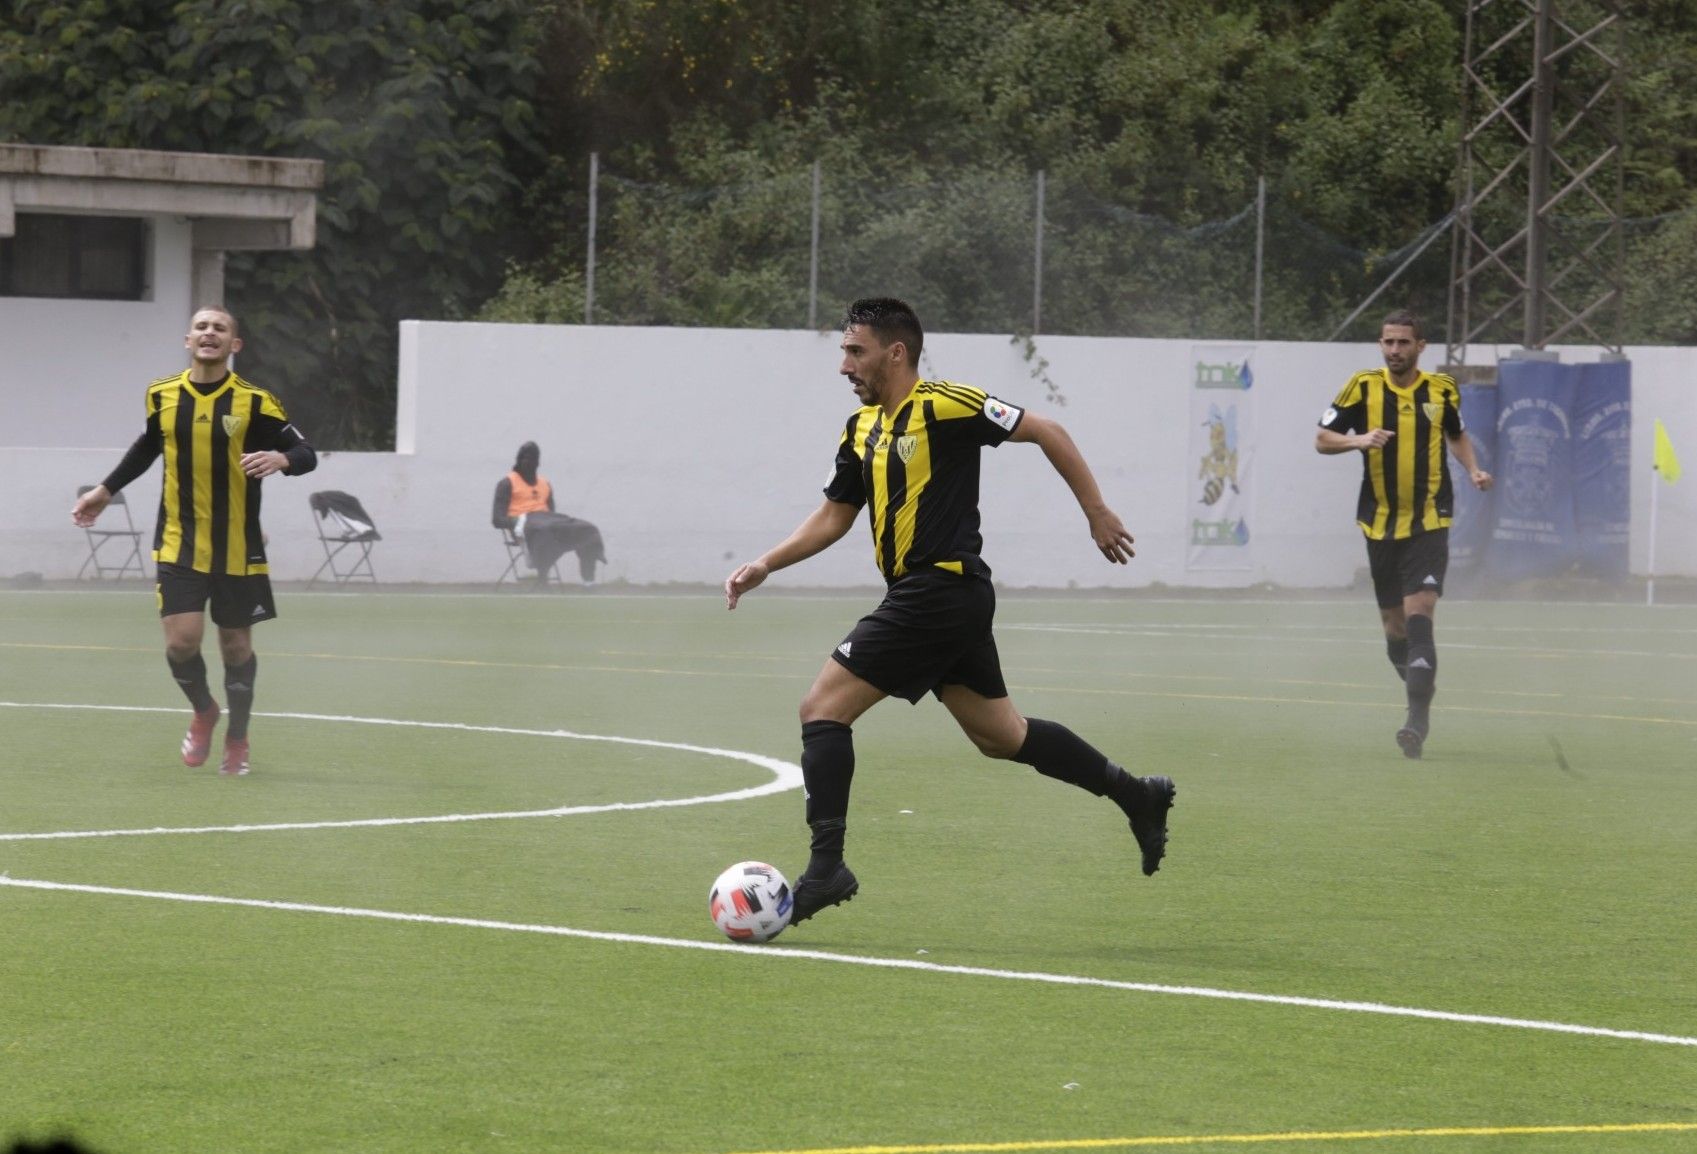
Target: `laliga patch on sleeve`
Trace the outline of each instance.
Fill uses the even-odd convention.
[[[983,408],[983,413],[991,422],[1010,432],[1014,429],[1023,414],[1021,409],[1007,404],[993,397],[986,397]]]
[[[1335,407],[1328,407],[1322,415],[1319,424],[1323,426],[1328,426],[1337,419],[1338,413]]]

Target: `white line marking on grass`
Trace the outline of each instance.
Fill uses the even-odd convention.
[[[880,968],[1257,1003],[1503,1027],[1673,1045],[1697,1047],[1697,1038],[1545,1021],[1443,1011],[1376,1003],[1266,994],[1199,987],[1132,982],[1073,975],[942,964],[905,959],[868,957],[769,945],[754,946],[721,941],[692,940],[534,924],[314,904],[10,878],[0,874],[0,886],[18,888],[342,916],[400,922],[549,935],[607,942],[733,953],[770,959],[807,960]]]
[[[799,765],[748,752],[649,739],[579,733],[563,730],[540,730],[453,723],[299,713],[255,713],[256,717],[431,729],[507,735],[551,737],[668,749],[740,760],[772,772],[773,780],[763,785],[708,795],[643,801],[555,807],[541,810],[198,827],[63,831],[28,833],[0,833],[0,842],[173,834],[240,833],[267,831],[389,826],[580,815],[594,813],[678,807],[750,799],[795,789],[802,784]],[[0,707],[10,708],[129,712],[182,713],[177,708],[0,701]]]
[[[1257,624],[1148,623],[1140,624],[1065,624],[999,623],[995,626],[998,632],[1025,632],[1094,635],[1121,637],[1183,637],[1202,642],[1260,642],[1289,646],[1289,640]],[[1446,648],[1551,657],[1610,657],[1697,660],[1697,653],[1601,648],[1578,648],[1472,643],[1446,640]],[[1354,627],[1275,627],[1300,628],[1306,634],[1347,631],[1358,636],[1364,631]],[[1360,647],[1376,646],[1376,640],[1360,641]],[[1658,635],[1680,632],[1675,630],[1653,630]],[[1626,631],[1601,630],[1610,633]]]

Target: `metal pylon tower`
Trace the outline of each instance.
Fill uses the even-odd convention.
[[[1461,366],[1470,343],[1516,343],[1533,350],[1557,343],[1598,345],[1620,351],[1625,244],[1620,215],[1624,177],[1622,44],[1623,20],[1620,0],[1467,0],[1457,212],[1453,229],[1446,362]]]

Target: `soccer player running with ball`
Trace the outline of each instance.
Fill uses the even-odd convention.
[[[157,565],[157,593],[170,671],[195,711],[181,748],[183,764],[196,768],[206,763],[221,710],[211,693],[201,651],[208,600],[218,632],[229,715],[220,773],[239,776],[249,772],[248,728],[257,670],[251,635],[252,624],[276,617],[260,520],[261,480],[275,474],[301,475],[317,467],[316,452],[289,420],[277,398],[231,371],[229,361],[243,347],[236,318],[223,307],[204,307],[194,314],[185,341],[192,365],[182,373],[154,381],[146,390],[144,430],[109,476],[75,502],[71,519],[81,527],[92,526],[113,495],[146,472],[156,458],[165,457],[164,474],[153,552]]]
[[[802,765],[811,856],[794,889],[793,924],[855,896],[859,882],[844,860],[846,818],[855,762],[851,725],[888,695],[916,702],[934,692],[982,755],[1029,764],[1040,773],[1113,800],[1129,819],[1145,875],[1156,873],[1167,844],[1167,815],[1176,791],[1168,777],[1133,777],[1062,724],[1021,715],[1007,694],[992,628],[996,594],[983,559],[978,506],[980,449],[1007,441],[1036,443],[1071,489],[1086,517],[1092,539],[1107,561],[1125,565],[1133,555],[1133,538],[1104,500],[1088,466],[1064,427],[960,383],[919,378],[922,326],[911,308],[897,299],[877,298],[854,301],[844,323],[841,367],[861,405],[846,422],[822,504],[782,542],[732,573],[724,585],[729,609],[778,570],[815,555],[843,537],[867,504],[877,564],[888,586],[881,604],[856,624],[828,659],[801,702]]]
[[[1418,360],[1425,346],[1418,317],[1405,310],[1384,317],[1379,344],[1386,367],[1355,374],[1321,416],[1314,446],[1320,454],[1362,453],[1363,475],[1357,510],[1391,663],[1406,684],[1407,715],[1394,737],[1406,757],[1420,759],[1428,733],[1437,668],[1433,620],[1446,573],[1453,495],[1444,445],[1467,471],[1471,483],[1482,492],[1492,486],[1492,476],[1477,466],[1474,448],[1461,420],[1459,389],[1451,376],[1420,371]]]

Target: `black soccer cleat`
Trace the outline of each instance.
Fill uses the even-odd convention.
[[[1141,867],[1145,876],[1152,876],[1158,869],[1165,854],[1168,839],[1167,816],[1176,796],[1176,788],[1170,778],[1163,776],[1152,776],[1134,779],[1141,787],[1142,797],[1134,803],[1129,815],[1130,828],[1141,852]]]
[[[1416,760],[1421,759],[1424,741],[1429,731],[1429,703],[1411,704],[1406,715],[1404,726],[1397,731],[1395,736],[1398,745],[1406,758]]]
[[[790,920],[791,926],[804,921],[824,909],[847,902],[855,896],[859,887],[857,878],[845,862],[839,862],[830,875],[824,878],[815,878],[804,875],[798,879],[792,891],[793,907]]]

